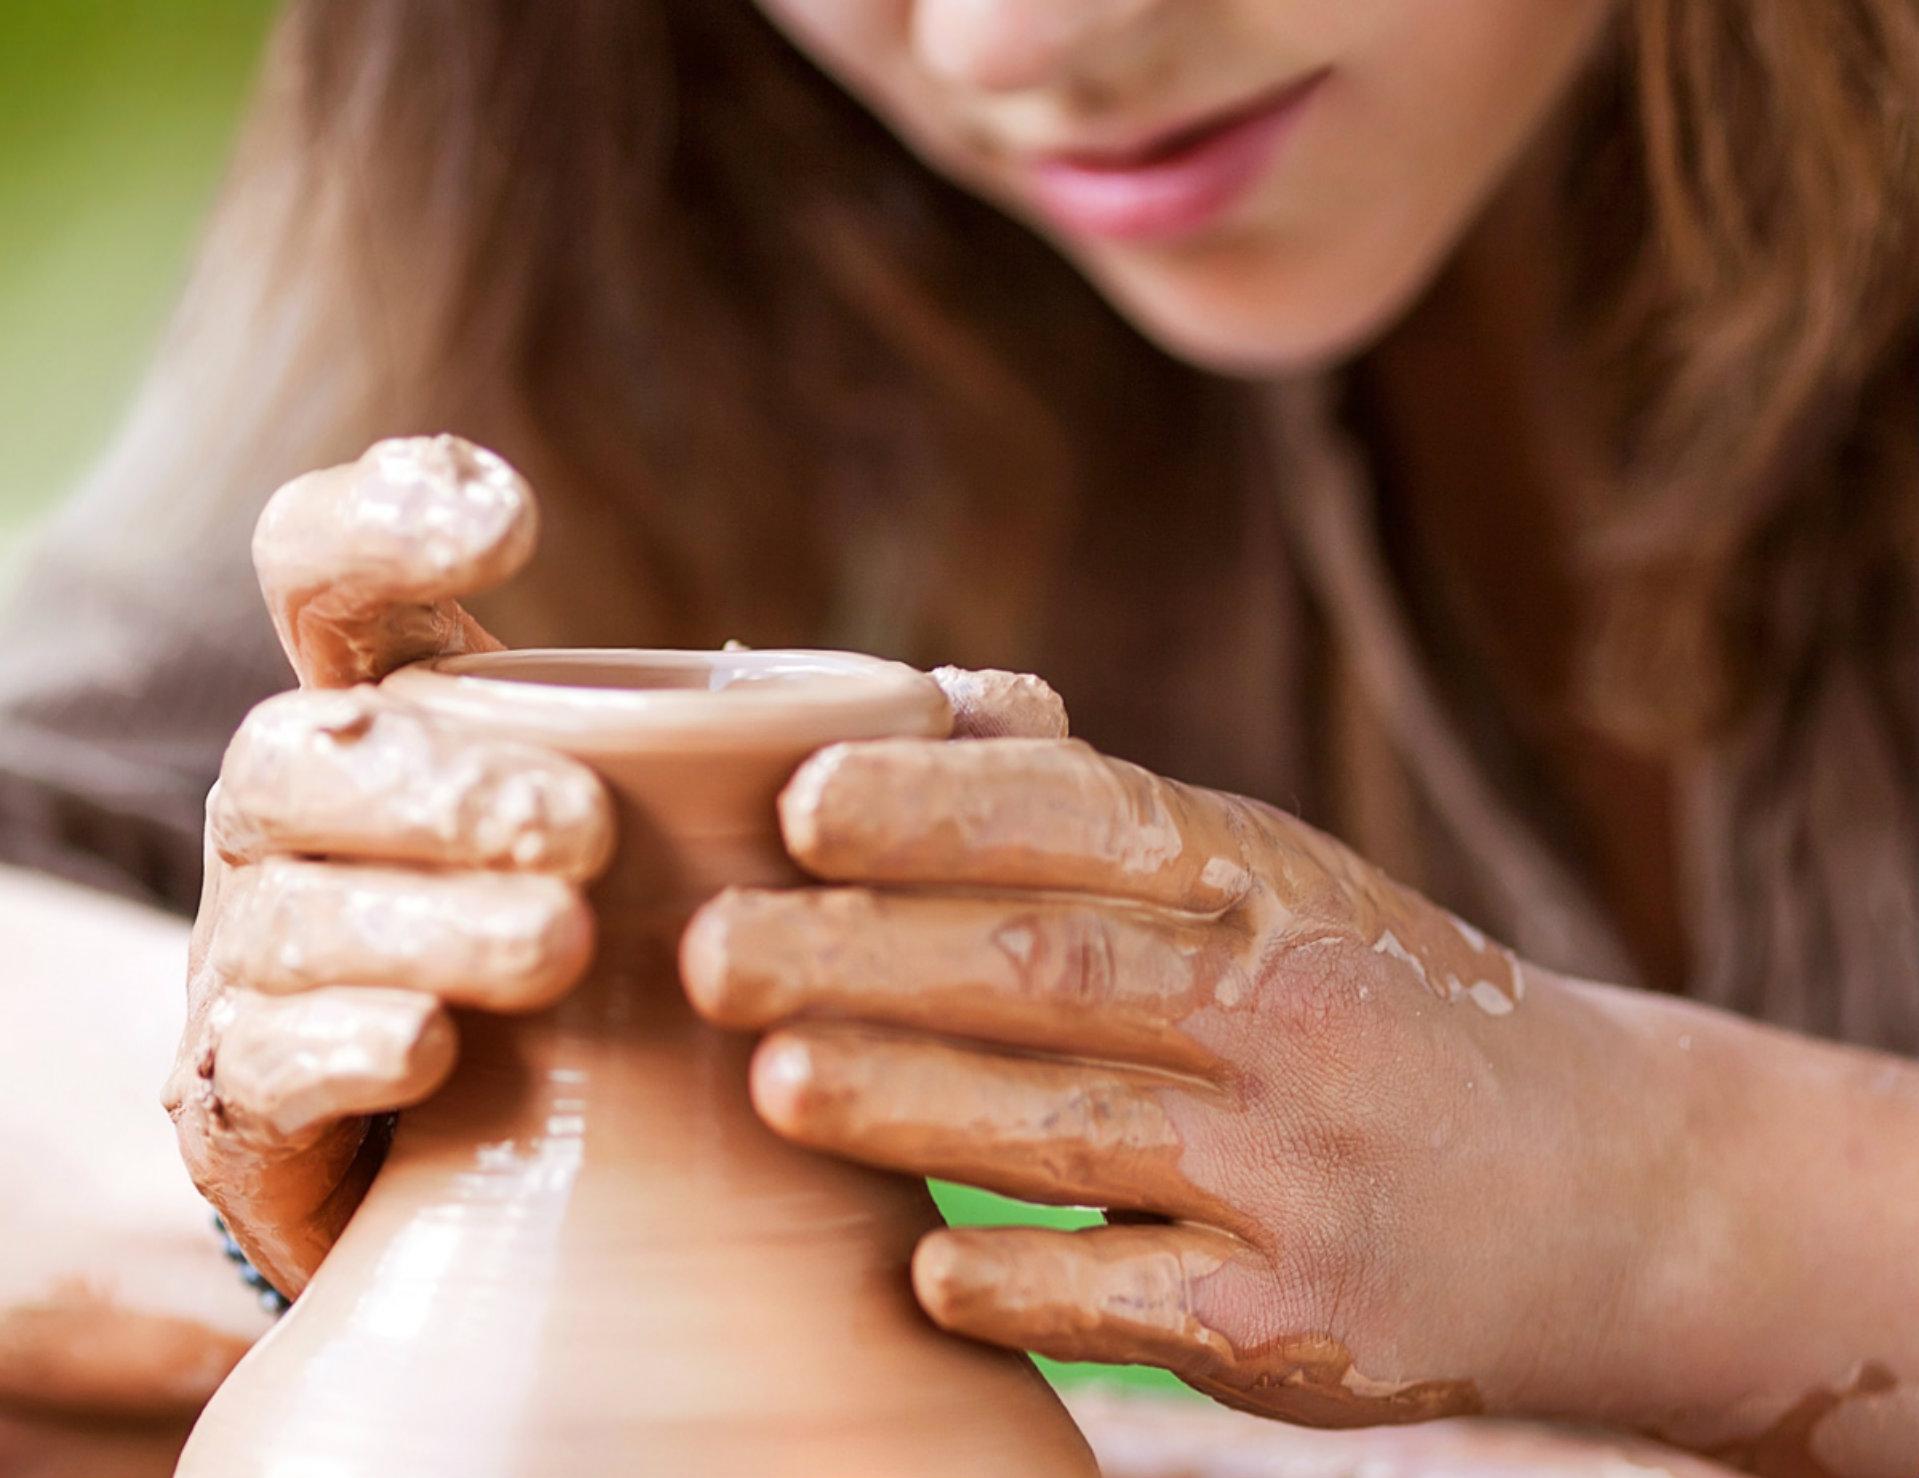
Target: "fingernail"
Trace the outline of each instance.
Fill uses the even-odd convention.
[[[982,1285],[994,1281],[990,1267],[995,1260],[983,1254],[977,1244],[969,1246],[961,1234],[934,1231],[921,1239],[912,1258],[911,1275],[916,1297],[935,1322],[945,1325],[957,1318],[980,1293]]]
[[[753,1056],[750,1072],[750,1095],[755,1108],[763,1120],[780,1132],[795,1133],[804,1125],[817,1103],[816,1061],[809,1042],[790,1034],[777,1034],[765,1040]]]

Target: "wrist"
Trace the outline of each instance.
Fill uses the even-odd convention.
[[[1628,1119],[1642,1243],[1624,1266],[1589,1415],[1735,1460],[1811,1398],[1844,1396],[1871,1367],[1893,1369],[1909,1384],[1919,1377],[1919,1350],[1901,1312],[1919,1306],[1919,1155],[1919,1069],[1895,1059],[1801,1038],[1691,1003],[1605,987],[1574,986],[1609,1023],[1608,1036],[1642,1110]]]
[[[1511,1329],[1509,1355],[1487,1393],[1491,1409],[1523,1415],[1644,1428],[1647,1410],[1670,1395],[1661,1330],[1650,1312],[1667,1306],[1674,1248],[1686,1243],[1698,1186],[1699,1145],[1687,1128],[1695,1089],[1687,1060],[1698,1044],[1663,1013],[1670,999],[1556,975],[1528,966],[1526,1002],[1512,1020],[1527,1030],[1511,1040],[1517,1073],[1532,1086],[1522,1100],[1525,1138],[1513,1148],[1513,1232],[1525,1241],[1514,1266],[1523,1288],[1504,1312]]]

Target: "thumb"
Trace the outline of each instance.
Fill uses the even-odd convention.
[[[1051,686],[1037,676],[990,669],[972,670],[949,666],[936,669],[930,674],[945,693],[954,712],[953,738],[1065,738],[1069,732],[1065,703]]]
[[[341,687],[378,679],[400,665],[438,655],[497,650],[502,646],[458,605],[458,598],[500,584],[529,560],[537,537],[537,508],[526,481],[500,457],[455,436],[382,440],[353,463],[303,475],[276,491],[261,516],[253,540],[253,560],[273,622],[302,687]]]

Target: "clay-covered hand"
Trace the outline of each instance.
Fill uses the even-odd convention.
[[[1578,1388],[1618,1302],[1656,1190],[1643,1165],[1608,1167],[1581,1119],[1621,1108],[1637,1092],[1625,1071],[1604,1069],[1606,1023],[1579,985],[1547,976],[1280,810],[1165,780],[1074,741],[1005,739],[961,745],[892,741],[835,746],[805,764],[780,800],[787,846],[808,873],[839,886],[727,892],[697,915],[682,944],[682,971],[696,1008],[723,1027],[770,1030],[754,1058],[751,1089],[763,1119],[792,1140],[891,1169],[937,1176],[1043,1202],[1111,1208],[1111,1224],[1081,1231],[1010,1228],[938,1231],[922,1241],[912,1271],[921,1303],[947,1329],[1063,1358],[1161,1364],[1230,1403],[1314,1425],[1401,1421],[1480,1409],[1593,1410]]]
[[[596,776],[566,756],[461,730],[400,701],[376,682],[412,660],[501,647],[457,602],[508,579],[533,553],[538,516],[528,485],[500,458],[454,437],[382,441],[355,463],[303,476],[274,494],[256,529],[254,559],[271,616],[302,685],[255,708],[231,744],[208,807],[206,880],[189,956],[189,1020],[165,1095],[189,1169],[256,1266],[284,1293],[296,1296],[357,1205],[383,1152],[388,1113],[421,1102],[448,1077],[457,1051],[449,1005],[514,1013],[551,1005],[585,972],[596,932],[582,889],[607,863],[614,842],[611,806]],[[955,734],[1062,734],[1064,711],[1052,691],[1033,677],[947,668],[935,674],[955,710]]]
[[[259,522],[253,550],[263,593],[302,686],[256,707],[231,744],[208,808],[205,888],[189,955],[189,1021],[165,1095],[189,1169],[255,1264],[285,1294],[296,1295],[353,1210],[383,1150],[381,1114],[419,1102],[448,1076],[457,1048],[447,1004],[513,1012],[552,1003],[586,967],[594,926],[580,890],[611,854],[612,814],[598,779],[579,763],[553,753],[449,730],[372,685],[389,670],[420,658],[500,647],[456,602],[510,576],[532,553],[537,513],[526,483],[498,457],[449,436],[380,442],[356,463],[300,477],[276,493]]]

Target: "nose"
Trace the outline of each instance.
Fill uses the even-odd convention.
[[[1132,26],[1168,0],[917,0],[913,16],[912,41],[922,64],[930,73],[983,91],[1008,92],[1039,86],[1086,68],[1099,44]]]

